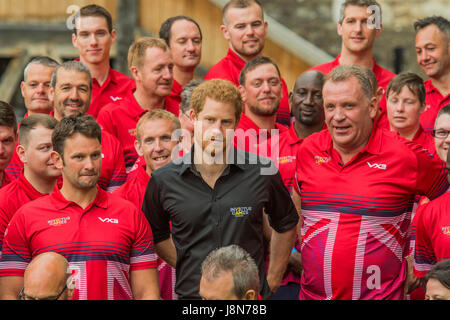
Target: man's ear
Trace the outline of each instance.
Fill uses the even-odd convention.
[[[192,124],[193,122],[194,124],[197,119],[197,117],[195,113],[194,109],[190,109],[189,112],[189,118],[191,122],[192,120]]]
[[[141,145],[141,143],[136,139],[134,143],[134,145],[135,149],[138,154],[138,155],[142,157],[144,155]]]
[[[228,27],[226,25],[222,24],[220,27],[220,32],[221,30],[223,37],[226,39],[224,40],[230,41],[231,37],[229,34]]]
[[[256,290],[250,289],[244,294],[244,296],[242,300],[257,300],[258,298],[258,294],[254,291]]]
[[[113,44],[116,42],[117,38],[117,33],[116,29],[113,29],[111,32],[112,45]]]
[[[19,144],[16,148],[16,152],[18,156],[22,163],[27,163],[27,160],[25,154],[25,150],[24,146],[23,146]]]
[[[77,44],[77,37],[75,33],[72,33],[72,43],[74,48],[78,49]]]
[[[57,169],[61,170],[63,169],[63,161],[62,157],[58,152],[54,151],[52,151],[50,155],[51,158],[53,163]]]

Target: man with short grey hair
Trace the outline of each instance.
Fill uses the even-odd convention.
[[[299,299],[372,299],[403,299],[405,290],[410,284],[406,282],[407,266],[409,232],[414,195],[424,195],[431,199],[437,198],[448,190],[448,184],[444,164],[420,146],[374,124],[377,114],[377,99],[366,71],[360,66],[343,66],[335,67],[327,77],[322,90],[326,125],[328,129],[315,134],[304,140],[298,150],[295,192],[293,198],[297,208],[301,208],[302,225],[300,235],[303,270]]]
[[[222,247],[211,252],[202,263],[202,276],[200,282],[200,296],[205,300],[257,300],[259,289],[259,274],[258,269],[254,260],[244,249],[237,245],[229,245],[231,246]]]
[[[78,61],[68,61],[55,68],[52,78],[52,86],[50,92],[54,99],[54,117],[59,121],[68,116],[86,114],[89,108],[91,100],[92,80],[91,74],[88,68],[82,63]],[[126,176],[125,165],[122,147],[117,139],[102,128],[102,138],[101,142],[102,150],[102,167],[99,182],[99,186],[103,189],[112,192],[122,185],[126,180]]]

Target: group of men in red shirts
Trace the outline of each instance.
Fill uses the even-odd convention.
[[[347,0],[342,6],[337,31],[342,40],[341,52],[334,61],[310,69],[297,78],[293,90],[289,92],[276,63],[262,54],[268,27],[260,2],[253,0],[230,0],[224,8],[221,31],[229,46],[226,56],[210,69],[203,80],[222,79],[230,81],[239,91],[243,106],[234,130],[233,146],[237,149],[271,159],[278,170],[300,218],[296,236],[279,279],[268,278],[272,299],[403,299],[421,285],[421,280],[436,262],[450,258],[450,219],[446,216],[448,155],[450,124],[450,22],[443,17],[429,17],[415,22],[417,62],[430,79],[424,82],[415,74],[403,73],[398,76],[377,64],[372,54],[375,40],[381,33],[381,25],[371,25],[369,6],[380,5],[374,0]],[[199,25],[191,17],[179,16],[167,19],[161,27],[159,38],[140,38],[129,48],[128,65],[132,79],[109,67],[110,49],[116,40],[110,14],[102,7],[90,5],[82,8],[71,40],[81,55],[79,59],[59,64],[50,58],[40,57],[31,61],[25,70],[21,87],[28,113],[18,128],[13,108],[4,102],[0,107],[0,299],[17,299],[23,287],[23,272],[32,258],[46,251],[60,252],[69,261],[75,281],[73,299],[177,299],[176,255],[165,255],[153,240],[148,213],[142,211],[150,178],[153,172],[190,151],[177,147],[182,139],[193,138],[198,127],[195,123],[206,109],[194,110],[182,106],[200,81],[183,96],[183,90],[191,84],[202,54],[202,33]],[[268,216],[263,215],[264,251],[267,269],[270,265],[270,242],[275,231]],[[221,128],[230,124],[229,119],[221,119]],[[205,117],[212,124],[217,119]],[[177,242],[176,249],[181,250],[182,244]]]

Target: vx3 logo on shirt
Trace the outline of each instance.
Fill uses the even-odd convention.
[[[104,218],[98,217],[101,222],[103,222],[117,224],[119,223],[119,220],[117,219],[108,218]]]
[[[378,164],[376,163],[372,164],[369,162],[367,162],[368,166],[371,168],[379,169],[384,170],[388,169],[387,168],[387,165],[385,164]]]
[[[248,215],[249,213],[252,209],[252,207],[238,207],[234,208],[230,208],[230,211],[233,216],[238,217],[242,217]]]
[[[121,98],[123,97],[116,97],[110,96],[111,100],[113,100],[115,102],[123,99]]]

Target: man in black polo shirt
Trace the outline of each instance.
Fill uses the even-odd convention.
[[[279,287],[294,243],[298,216],[296,210],[277,170],[273,170],[273,164],[234,148],[233,143],[234,130],[238,124],[242,110],[242,101],[239,92],[230,82],[216,79],[204,82],[194,90],[191,100],[190,118],[194,123],[194,145],[191,153],[153,172],[147,188],[143,204],[143,210],[152,227],[156,249],[159,256],[176,269],[177,282],[176,291],[180,299],[199,299],[199,287],[201,276],[201,263],[212,250],[233,244],[237,244],[249,252],[257,264],[260,275],[260,294],[266,300]],[[263,229],[263,212],[267,214],[272,228],[270,264],[266,275],[264,264]]]

